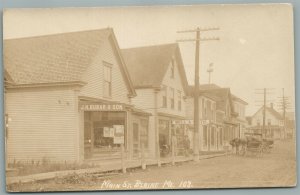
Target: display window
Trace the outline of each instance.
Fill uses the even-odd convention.
[[[91,153],[108,151],[119,151],[121,144],[126,145],[126,121],[125,123],[126,117],[126,112],[101,111],[95,111],[91,112],[87,110],[84,114],[84,133],[85,153]],[[93,156],[91,154],[84,156]]]

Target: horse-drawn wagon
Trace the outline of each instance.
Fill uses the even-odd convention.
[[[236,138],[232,140],[231,140],[230,144],[231,144],[233,148],[236,148],[236,154],[243,155],[247,155],[251,154],[257,156],[262,156],[264,152],[265,153],[269,153],[271,150],[273,146],[273,140],[265,139],[264,139],[262,134],[260,133],[245,133],[245,137],[244,139]]]

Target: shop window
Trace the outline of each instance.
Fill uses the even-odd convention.
[[[119,141],[115,138],[120,136],[120,134],[123,134],[123,141],[126,148],[126,141],[125,136],[126,138],[125,119],[125,113],[123,112],[92,112],[92,116],[91,118],[93,126],[93,131],[92,131],[94,139],[93,146],[94,144],[94,150],[102,151],[106,151],[115,150],[113,149],[119,150],[120,145]]]
[[[162,86],[162,107],[165,108],[167,107],[167,87],[166,86]]]
[[[103,92],[105,97],[111,97],[112,95],[112,65],[105,62],[104,63],[103,73],[104,71],[103,80],[104,78],[103,83]]]
[[[85,144],[89,144],[91,141],[91,119],[90,114],[91,116],[90,112],[84,112],[84,138]]]
[[[182,104],[181,100],[182,102],[182,96],[181,91],[178,91],[178,110],[181,111],[181,105],[182,107],[181,103]]]
[[[174,103],[175,93],[174,88],[170,88],[170,95],[171,109],[174,109],[175,107],[175,101]]]
[[[149,148],[148,147],[148,120],[142,119],[141,122],[140,140],[141,145],[143,144],[145,149]]]

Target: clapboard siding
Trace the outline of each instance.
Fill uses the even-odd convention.
[[[128,93],[129,94],[128,89],[126,85],[126,81],[120,69],[120,63],[118,59],[119,57],[116,55],[115,50],[112,46],[112,39],[106,39],[99,50],[93,61],[86,71],[83,76],[83,80],[87,83],[80,91],[80,95],[85,96],[96,98],[105,99],[113,101],[118,101],[124,103],[129,103]],[[103,61],[112,65],[112,97],[108,98],[103,95]]]
[[[147,112],[153,113],[154,111],[155,106],[154,97],[155,96],[154,89],[150,88],[146,89],[136,89],[136,92],[137,96],[133,98],[132,99],[132,104],[138,108],[144,109]]]
[[[280,119],[279,119],[275,116],[267,109],[266,110],[266,115],[265,124],[268,125],[268,121],[272,122],[271,123],[271,125],[280,126],[280,125],[282,126],[283,125],[283,121]],[[252,126],[256,126],[259,120],[261,126],[262,124],[263,126],[263,109],[260,109],[252,118]]]
[[[77,140],[78,128],[75,121],[75,116],[77,107],[75,104],[77,98],[73,90],[69,89],[43,89],[33,89],[29,90],[25,90],[7,91],[6,96],[6,114],[8,114],[11,119],[9,123],[7,146],[7,157],[9,162],[16,160],[19,161],[37,160],[64,161],[75,161],[77,158],[77,154],[79,149],[79,145]]]

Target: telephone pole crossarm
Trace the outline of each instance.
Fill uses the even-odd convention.
[[[177,33],[189,33],[201,31],[209,31],[220,30],[220,28],[218,27],[209,27],[205,28],[200,28],[188,30],[185,30],[177,31]]]
[[[202,41],[200,42],[205,41],[218,41],[221,39],[218,37],[206,37],[208,38],[193,39],[180,39],[175,41],[180,42],[189,42]]]

